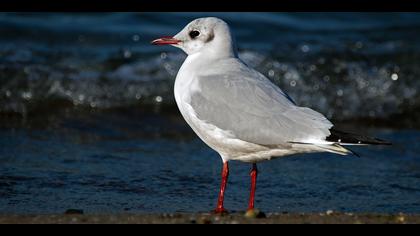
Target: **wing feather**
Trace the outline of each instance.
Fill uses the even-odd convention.
[[[323,140],[331,134],[329,130],[333,125],[323,115],[309,108],[299,107],[291,100],[289,96],[260,73],[246,66],[238,60],[230,62],[223,74],[211,73],[206,73],[203,75],[197,75],[194,79],[197,88],[191,92],[191,99],[190,104],[196,113],[197,117],[203,121],[211,123],[221,129],[231,131],[237,138],[245,141],[263,145],[279,145],[290,142],[307,142],[311,140]],[[222,65],[226,66],[226,62]]]

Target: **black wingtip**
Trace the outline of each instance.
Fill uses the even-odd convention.
[[[345,144],[353,144],[380,145],[392,145],[392,143],[391,142],[376,138],[361,135],[357,134],[340,131],[333,128],[334,129],[330,129],[331,135],[326,138],[327,141],[336,142],[336,143]]]

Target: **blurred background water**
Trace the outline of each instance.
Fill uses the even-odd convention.
[[[379,137],[394,142],[392,147],[354,148],[363,158],[344,157],[328,154],[300,155],[260,164],[257,204],[263,211],[312,212],[328,210],[393,213],[397,212],[420,213],[420,124],[420,66],[420,14],[414,13],[0,13],[0,213],[60,213],[70,208],[82,209],[91,213],[114,213],[187,212],[208,211],[214,207],[219,186],[220,158],[197,138],[183,120],[176,107],[172,91],[176,73],[186,56],[176,48],[151,46],[149,42],[157,37],[175,34],[194,18],[205,16],[219,16],[230,24],[237,38],[240,57],[286,91],[298,104],[318,110],[337,123],[340,128]],[[245,210],[249,186],[249,165],[235,162],[231,166],[231,175],[227,192],[226,207],[234,211]]]

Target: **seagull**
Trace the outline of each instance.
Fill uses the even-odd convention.
[[[262,74],[251,68],[239,58],[235,39],[227,23],[216,17],[197,18],[183,28],[179,33],[172,37],[164,37],[151,41],[155,45],[171,45],[181,49],[188,55],[179,70],[175,80],[174,91],[175,100],[180,112],[185,120],[202,141],[219,154],[223,163],[221,185],[215,213],[228,213],[224,206],[224,197],[229,175],[229,161],[240,161],[252,164],[251,173],[251,188],[248,208],[246,213],[251,215],[255,212],[254,203],[258,171],[257,163],[275,158],[304,153],[329,152],[342,155],[357,154],[343,146],[350,145],[389,145],[389,142],[378,139],[336,130],[331,122],[323,115],[309,108],[298,106],[292,98]]]

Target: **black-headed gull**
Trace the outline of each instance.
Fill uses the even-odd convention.
[[[206,144],[219,153],[223,161],[222,180],[217,206],[215,213],[221,213],[226,212],[223,203],[225,190],[229,173],[228,162],[234,160],[252,163],[251,178],[251,189],[248,212],[253,212],[257,173],[257,162],[299,153],[330,152],[345,155],[353,153],[341,145],[390,144],[381,140],[337,131],[333,129],[333,124],[321,114],[309,108],[297,106],[291,98],[262,74],[247,66],[238,56],[235,40],[227,23],[220,19],[213,17],[195,19],[181,31],[173,37],[164,37],[151,42],[156,45],[171,45],[182,49],[188,56],[181,67],[176,78],[174,90],[176,102],[183,117],[195,132]]]

